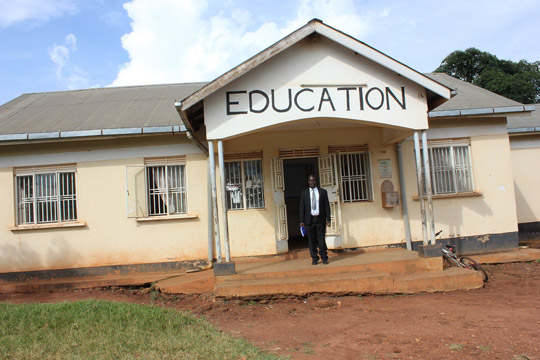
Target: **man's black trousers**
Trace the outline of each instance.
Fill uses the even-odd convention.
[[[313,261],[318,261],[320,257],[323,261],[328,260],[327,250],[327,246],[325,240],[325,236],[326,224],[324,219],[317,217],[311,216],[311,225],[305,225],[306,230],[309,242],[309,248],[311,257]]]

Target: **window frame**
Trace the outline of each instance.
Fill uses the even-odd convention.
[[[14,185],[15,221],[16,227],[41,226],[53,226],[61,224],[68,224],[77,223],[79,214],[78,207],[78,181],[76,164],[64,165],[36,167],[14,168]],[[54,186],[55,195],[46,194],[38,197],[37,184],[37,177],[45,175],[54,176],[54,184],[48,186],[50,192]],[[32,196],[24,198],[27,200],[26,204],[22,204],[21,190],[25,191],[26,187],[21,189],[19,180],[26,177],[31,179],[31,188]],[[51,216],[54,213],[55,220],[46,220],[40,221],[41,216],[39,211],[40,197],[42,198],[41,203],[49,204],[54,203],[54,208],[46,205],[41,207],[46,213],[45,215]],[[67,184],[61,178],[63,174],[71,174],[72,178],[69,180],[67,188],[74,190],[67,194],[62,194],[62,185]],[[26,217],[29,211],[22,209],[31,204],[31,213],[32,221],[27,221]],[[65,204],[71,202],[71,206]],[[29,198],[32,202],[27,202]]]
[[[226,197],[226,203],[227,211],[249,210],[266,209],[266,204],[264,184],[264,169],[262,155],[259,151],[254,153],[240,154],[232,154],[226,155],[226,159],[224,162],[225,179],[222,180],[227,183],[225,185]],[[260,203],[256,206],[249,206],[249,201],[246,188],[246,183],[249,179],[246,178],[246,164],[251,162],[258,162],[260,180],[259,193],[261,197]],[[234,183],[229,183],[227,179],[230,172],[228,166],[233,163],[237,163],[240,164],[240,179],[241,183],[236,182]],[[232,201],[231,198],[233,196],[232,192],[236,186],[238,186],[242,200],[241,201],[241,207],[231,208]]]
[[[446,196],[473,193],[475,192],[475,187],[470,140],[471,139],[467,138],[466,139],[432,140],[428,142],[428,153],[430,169],[430,176],[432,192],[433,196]],[[434,149],[448,149],[449,154],[446,159],[451,161],[451,164],[444,167],[440,172],[449,172],[451,177],[451,181],[445,181],[452,186],[451,191],[441,191],[441,188],[444,186],[440,181],[441,176],[449,177],[449,175],[437,175],[436,170],[435,163],[441,161],[440,158],[444,155],[440,155],[437,161],[434,156]],[[458,173],[466,173],[466,180],[468,187],[463,190],[459,190]],[[464,156],[462,153],[461,158],[466,157],[465,161],[460,164],[456,162],[456,148],[466,148]],[[423,156],[422,152],[422,168],[424,167]],[[424,181],[424,194],[426,193]],[[436,168],[442,168],[438,164]],[[421,176],[425,176],[424,170]]]
[[[157,161],[150,161],[144,165],[145,177],[146,207],[147,212],[146,217],[150,218],[163,217],[168,217],[188,214],[189,209],[187,178],[187,167],[185,161],[174,161],[170,162],[165,160],[162,164]],[[162,197],[163,205],[157,205],[158,210],[161,207],[166,208],[166,213],[152,211],[152,198],[153,197],[160,201],[159,199],[163,193],[161,193],[162,189],[157,188],[157,192],[153,194],[151,192],[150,169],[163,167],[164,180],[165,182],[165,202]],[[179,191],[177,192],[171,193],[169,170],[172,167],[178,167],[179,171],[177,178],[180,183]],[[174,212],[170,212],[170,201],[172,194],[178,194],[180,199],[179,201],[183,207],[180,211]]]
[[[372,202],[374,197],[373,190],[373,172],[371,164],[371,154],[367,149],[363,151],[344,151],[338,152],[339,164],[339,181],[341,189],[341,203]],[[351,157],[357,154],[360,158],[360,162],[365,162],[364,166],[368,172],[367,174],[355,174],[351,175],[350,172],[347,176],[348,179],[344,179],[344,174],[343,157],[347,157],[348,169],[351,169]],[[367,196],[366,198],[353,199],[350,195],[354,192],[359,194],[362,193],[361,189],[366,187],[365,192]],[[354,180],[350,178],[355,176],[363,177],[366,179],[359,179],[359,188],[355,191],[352,188]],[[348,192],[345,191],[345,182],[348,182]],[[362,163],[356,165],[360,170],[362,167]],[[346,197],[348,193],[349,197]]]

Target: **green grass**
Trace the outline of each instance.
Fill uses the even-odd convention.
[[[244,340],[233,338],[217,330],[209,324],[188,314],[173,310],[153,306],[90,300],[73,303],[41,304],[0,304],[0,359],[201,359],[276,359],[276,357],[265,353]]]

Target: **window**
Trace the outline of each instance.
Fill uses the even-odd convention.
[[[339,153],[339,160],[341,183],[342,201],[346,203],[348,202],[373,201],[372,180],[370,159],[367,145],[349,145],[347,146],[329,146],[329,153]]]
[[[261,152],[256,153],[242,154],[231,154],[227,156],[228,159],[236,157],[237,158],[244,158],[236,161],[227,161],[225,164],[225,174],[227,201],[227,209],[231,210],[242,209],[248,209],[265,208],[262,166],[262,160],[258,159],[248,159],[254,156],[262,156]]]
[[[42,224],[77,221],[76,180],[74,166],[67,165],[63,166],[22,168],[15,169],[16,196],[17,212],[16,216],[18,225],[36,224]]]
[[[148,216],[154,216],[181,214],[187,212],[187,196],[185,168],[185,164],[168,164],[157,166],[147,166],[146,169],[148,205]]]
[[[469,139],[465,140],[430,141],[429,145],[429,156],[432,187],[433,194],[445,194],[469,192],[473,191],[473,185],[471,167]]]

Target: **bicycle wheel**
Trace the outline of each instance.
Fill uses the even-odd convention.
[[[489,279],[487,272],[474,260],[472,258],[464,256],[459,259],[460,263],[466,268],[478,271],[482,273],[483,281],[483,282],[487,282]]]

